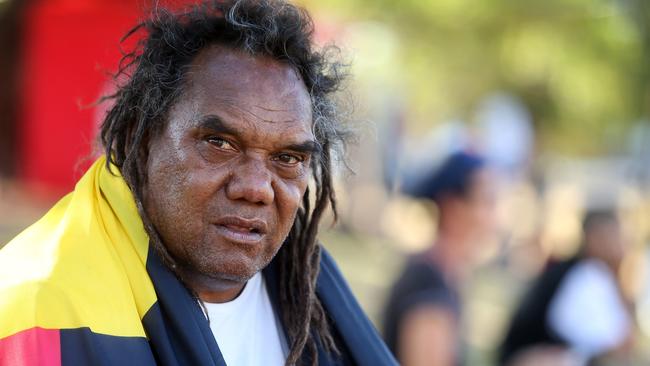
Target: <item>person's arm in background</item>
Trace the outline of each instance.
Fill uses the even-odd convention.
[[[451,309],[443,306],[427,304],[415,307],[406,313],[399,328],[397,350],[402,366],[453,366],[457,364],[457,350],[458,328],[457,321]]]

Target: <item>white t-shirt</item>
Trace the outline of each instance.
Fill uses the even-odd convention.
[[[258,272],[247,283],[238,297],[228,303],[205,303],[210,322],[210,326],[220,350],[227,365],[234,366],[279,366],[284,365],[286,357],[286,341],[283,333],[271,304],[263,276]]]
[[[567,340],[571,348],[587,359],[613,349],[623,343],[632,330],[632,321],[618,291],[616,280],[610,270],[600,260],[588,259],[579,263],[570,271],[562,282],[556,295],[550,305],[547,321],[549,326],[562,337]]]

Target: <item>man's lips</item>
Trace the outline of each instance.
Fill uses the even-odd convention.
[[[214,223],[219,233],[227,239],[234,242],[249,244],[253,244],[259,242],[267,232],[267,225],[263,220],[255,219],[246,219],[241,217],[231,216],[227,216],[219,219]]]

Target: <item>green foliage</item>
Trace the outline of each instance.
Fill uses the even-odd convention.
[[[322,2],[304,1],[317,15],[325,14],[339,19],[340,25],[373,22],[385,28],[385,32],[371,32],[363,42],[381,44],[386,32],[394,34],[396,46],[391,48],[394,54],[373,70],[355,70],[359,84],[368,83],[368,79],[385,78],[390,88],[402,95],[409,123],[422,131],[441,121],[457,117],[471,120],[477,103],[490,92],[509,91],[522,98],[532,113],[542,149],[570,153],[601,153],[624,144],[621,137],[631,124],[650,115],[650,2],[643,0],[492,0],[333,0]],[[353,59],[355,63],[364,57],[373,57],[372,53]]]

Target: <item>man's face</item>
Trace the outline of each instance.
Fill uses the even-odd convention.
[[[613,268],[617,268],[625,255],[625,241],[621,226],[618,219],[603,219],[599,220],[590,227],[585,234],[585,242],[587,254],[593,257],[598,258],[609,264]]]
[[[482,245],[494,238],[496,231],[496,207],[497,197],[495,176],[492,171],[486,168],[482,168],[472,173],[467,191],[463,196],[452,196],[446,201],[443,209],[449,220],[455,223],[455,226],[461,228],[464,236],[473,244],[478,244]]]
[[[317,147],[313,134],[310,97],[302,80],[292,67],[264,58],[254,58],[239,52],[216,46],[204,50],[198,55],[187,75],[187,83],[182,96],[170,110],[165,130],[149,143],[148,180],[145,186],[145,209],[168,249],[181,266],[186,275],[197,277],[203,282],[214,280],[241,282],[246,281],[269,263],[290,231],[310,177],[310,160]]]
[[[485,241],[491,236],[496,228],[496,209],[497,197],[495,176],[492,171],[486,168],[482,168],[472,175],[471,183],[465,200],[467,211],[467,223],[469,228],[474,228],[476,239]]]

